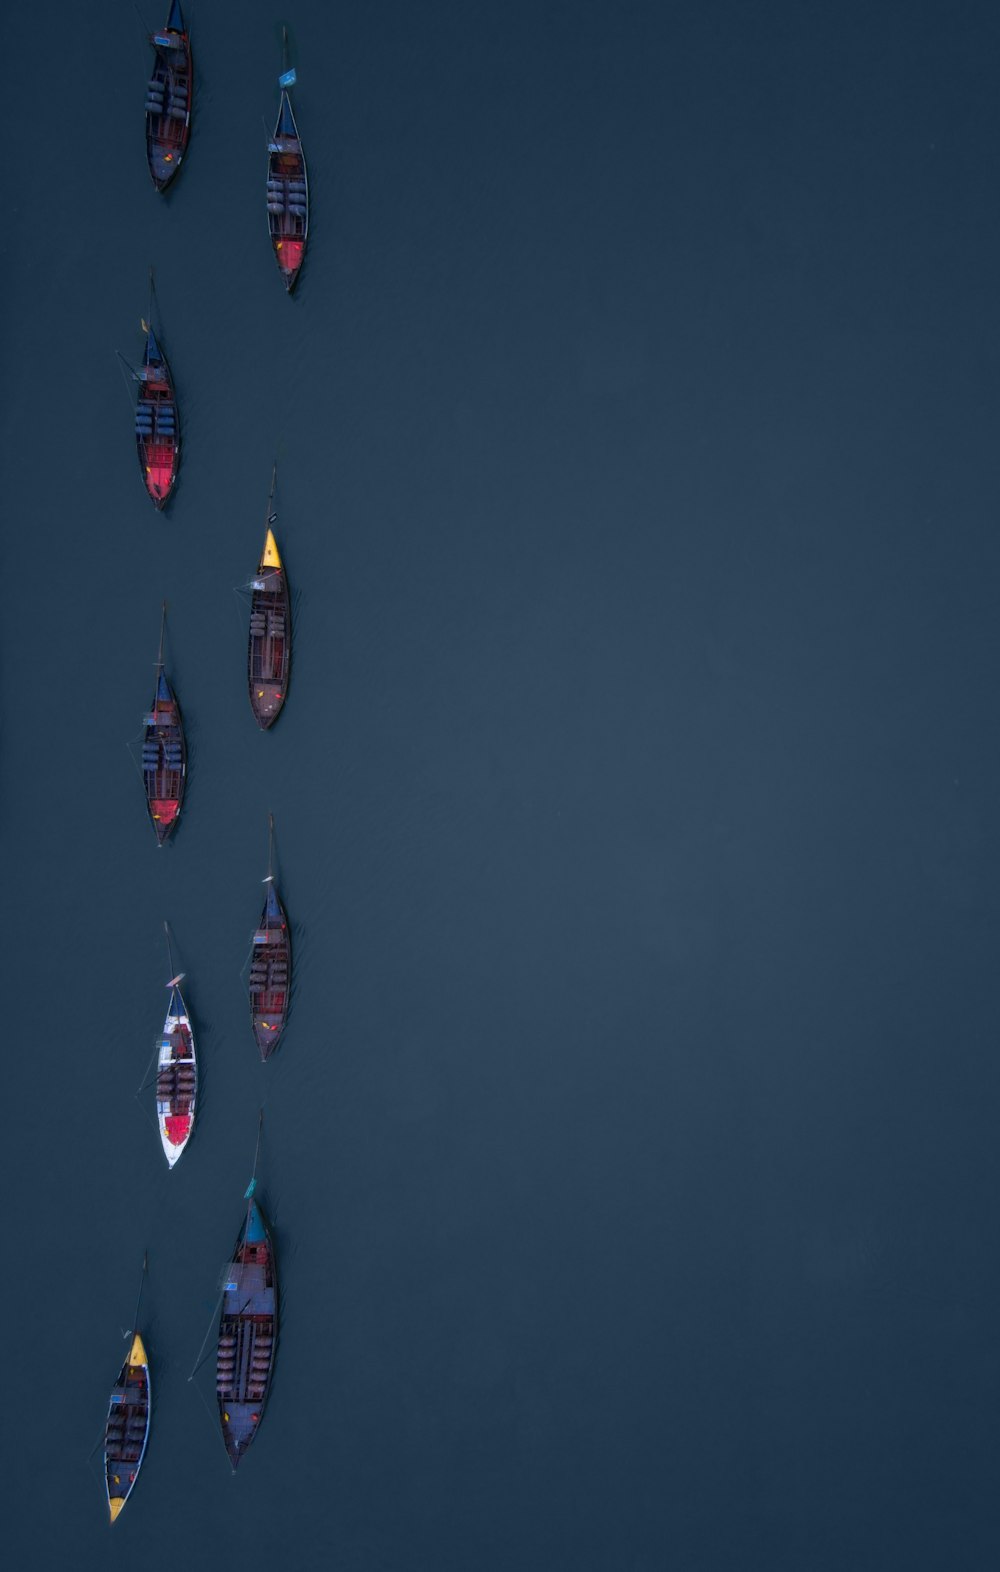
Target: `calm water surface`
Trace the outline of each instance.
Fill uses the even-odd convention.
[[[145,173],[140,110],[149,57],[131,7],[104,8],[98,37],[56,0],[9,18],[1,464],[6,552],[0,762],[7,906],[5,1548],[19,1568],[337,1568],[344,1572],[815,1572],[996,1566],[998,1531],[998,859],[997,631],[1000,367],[996,9],[915,5],[316,4],[289,16],[314,210],[301,291],[286,299],[266,241],[262,118],[275,115],[280,19],[259,1],[193,11],[197,89],[192,147],[174,191],[158,200]],[[211,1416],[212,1363],[188,1384],[240,1215],[262,1103],[261,1193],[277,1227],[284,1311],[273,1396],[257,1442],[233,1480]],[[278,454],[279,540],[296,594],[292,695],[273,734],[257,733],[245,695],[245,610],[233,592],[256,566],[273,455]],[[185,443],[179,491],[162,519],[143,497],[115,348],[136,359],[149,262],[156,262],[160,328],[178,380]],[[135,1096],[165,1007],[162,919],[171,920],[200,1046],[204,1095],[195,1140],[172,1175]],[[136,1492],[114,1532],[106,1525],[97,1443],[146,1246],[151,1265],[144,1310],[156,1401],[150,1448]],[[169,601],[168,662],[189,725],[190,789],[176,843],[157,852],[127,747],[149,702],[161,598]],[[294,1011],[276,1060],[258,1064],[239,975],[261,900],[269,809],[295,942]]]

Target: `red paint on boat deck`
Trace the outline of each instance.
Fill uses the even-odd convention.
[[[279,261],[283,271],[294,273],[298,271],[302,264],[304,248],[304,241],[286,238],[277,242],[276,247],[279,254]]]
[[[174,1145],[182,1145],[187,1138],[191,1127],[191,1115],[173,1115],[166,1116],[164,1121],[166,1133],[169,1141]]]
[[[179,812],[180,802],[176,799],[168,800],[154,799],[151,804],[152,811],[154,819],[165,825],[171,824]]]
[[[174,455],[172,447],[158,445],[147,448],[146,480],[147,488],[154,499],[161,500],[166,498],[171,488],[174,465]]]

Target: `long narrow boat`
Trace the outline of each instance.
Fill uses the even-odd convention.
[[[153,184],[158,191],[164,191],[177,174],[189,141],[193,84],[191,43],[184,23],[179,0],[172,0],[167,22],[163,30],[149,35],[155,54],[153,72],[147,86],[145,109],[147,159]]]
[[[176,395],[170,367],[151,325],[143,319],[141,325],[146,336],[142,368],[136,374],[140,389],[135,411],[135,435],[138,458],[144,486],[158,511],[164,507],[176,483],[180,456],[179,420]]]
[[[164,671],[163,648],[165,610],[164,606],[152,710],[145,716],[142,749],[142,772],[148,810],[158,843],[161,847],[178,823],[186,782],[186,747],[179,705]]]
[[[104,1463],[107,1496],[111,1523],[117,1519],[136,1481],[146,1450],[150,1424],[150,1386],[149,1363],[142,1337],[133,1329],[129,1351],[110,1396],[104,1443]],[[142,1283],[134,1319],[138,1321],[138,1313],[142,1292]],[[144,1259],[143,1282],[147,1265]]]
[[[269,729],[274,723],[286,699],[291,660],[290,600],[286,575],[271,526],[277,519],[272,509],[276,470],[274,470],[269,498],[266,537],[256,576],[251,583],[251,598],[248,661],[248,682],[251,707],[260,729]]]
[[[197,1096],[197,1066],[194,1037],[188,1012],[180,988],[183,973],[172,977],[167,985],[171,991],[158,1054],[156,1093],[156,1109],[161,1141],[168,1165],[172,1169],[184,1151],[193,1129]]]
[[[252,1028],[263,1061],[276,1050],[287,1020],[291,983],[291,946],[286,914],[275,888],[272,866],[273,852],[273,817],[270,821],[269,846],[269,873],[264,881],[267,892],[259,925],[254,934],[249,979],[249,988]]]
[[[257,1432],[270,1390],[276,1351],[278,1324],[278,1286],[274,1244],[267,1220],[252,1194],[256,1183],[252,1181],[246,1197],[249,1203],[223,1283],[223,1300],[217,1344],[217,1397],[223,1438],[234,1472]]]
[[[303,263],[308,232],[309,203],[306,164],[288,92],[296,78],[296,71],[284,69],[278,81],[281,91],[278,115],[273,136],[268,144],[267,195],[268,226],[276,261],[287,291],[293,290]]]

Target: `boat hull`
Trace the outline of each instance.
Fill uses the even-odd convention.
[[[309,226],[309,202],[308,179],[304,154],[288,95],[283,89],[274,135],[268,147],[267,196],[268,227],[276,262],[287,291],[291,292],[297,283],[304,260]]]
[[[162,670],[159,675],[152,708],[145,720],[142,747],[142,771],[148,811],[158,844],[162,846],[175,831],[180,816],[186,783],[186,746],[179,704]]]
[[[165,507],[176,485],[180,459],[179,413],[173,379],[169,364],[152,331],[148,331],[140,382],[141,390],[135,408],[135,438],[140,471],[147,494],[159,512]]]
[[[285,703],[290,672],[291,656],[290,596],[286,577],[272,534],[268,529],[267,544],[252,585],[248,658],[248,689],[252,711],[259,727],[265,731],[273,726]]]
[[[105,1479],[110,1521],[116,1521],[135,1484],[145,1455],[150,1425],[150,1380],[148,1360],[142,1338],[135,1333],[129,1352],[110,1397],[104,1448]]]
[[[164,29],[150,37],[154,52],[153,73],[147,85],[145,115],[147,162],[152,183],[157,191],[164,192],[176,177],[186,152],[190,135],[193,88],[193,64],[190,40],[185,29],[179,6],[174,6]]]
[[[268,1223],[256,1201],[251,1200],[223,1284],[223,1301],[217,1345],[217,1399],[223,1439],[234,1472],[256,1436],[270,1391],[276,1353],[278,1325],[278,1284],[274,1243]]]
[[[277,1049],[287,1022],[291,983],[291,947],[286,913],[272,883],[268,883],[267,896],[259,925],[253,938],[249,984],[252,1029],[262,1060],[268,1059]]]
[[[162,1145],[169,1169],[175,1166],[185,1149],[193,1131],[197,1098],[197,1064],[194,1039],[189,1017],[179,988],[173,987],[158,1052],[156,1101],[157,1121]]]

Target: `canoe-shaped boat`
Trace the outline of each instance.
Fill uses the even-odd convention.
[[[140,390],[135,410],[135,438],[143,484],[158,511],[164,507],[176,483],[180,453],[179,419],[174,385],[169,365],[151,325],[143,321],[142,326],[146,335],[143,364],[138,374]]]
[[[145,109],[147,157],[151,178],[158,192],[165,190],[177,173],[187,147],[190,134],[193,83],[191,46],[178,0],[172,0],[167,23],[163,29],[150,35],[155,57],[152,75],[147,86]]]
[[[258,724],[264,730],[273,725],[285,701],[291,664],[290,600],[287,580],[271,525],[275,519],[269,505],[268,524],[264,546],[255,579],[251,581],[251,601],[248,658],[248,682],[251,707]]]
[[[157,676],[152,707],[145,717],[142,747],[142,774],[148,810],[158,844],[162,845],[175,828],[180,814],[186,782],[186,747],[179,705],[163,668],[163,628],[161,624],[160,648],[157,663]]]
[[[275,1251],[268,1223],[252,1194],[254,1184],[232,1259],[225,1272],[217,1351],[217,1397],[223,1438],[234,1472],[257,1432],[270,1389],[277,1344],[278,1318],[278,1290]]]
[[[148,1359],[141,1335],[134,1333],[130,1349],[110,1396],[104,1447],[104,1461],[108,1503],[111,1523],[117,1519],[134,1485],[145,1454],[150,1424],[150,1384]]]
[[[291,983],[291,949],[286,914],[274,886],[273,877],[268,875],[267,892],[259,926],[254,933],[249,982],[252,1028],[262,1059],[266,1060],[277,1048],[286,1023]]]
[[[170,1169],[179,1160],[192,1133],[195,1115],[197,1092],[197,1066],[194,1039],[190,1020],[179,986],[181,978],[177,977],[169,982],[170,996],[158,1054],[156,1093],[156,1111],[162,1146]]]
[[[267,194],[268,226],[276,261],[287,290],[291,292],[298,278],[304,258],[308,231],[309,206],[307,173],[304,155],[287,89],[294,80],[294,72],[285,72],[280,79],[281,95],[275,131],[268,145]]]

